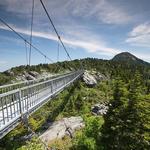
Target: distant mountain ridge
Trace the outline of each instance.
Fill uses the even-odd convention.
[[[29,66],[24,65],[16,67],[14,67],[1,73],[0,74],[0,85],[2,85],[12,83],[12,81],[16,81],[17,76],[24,76],[25,73],[30,73],[34,71],[41,75],[44,72],[52,74],[58,74],[66,72],[73,71],[79,68],[80,70],[82,64],[84,70],[95,70],[105,75],[106,77],[111,78],[118,76],[120,76],[127,79],[128,78],[132,79],[134,72],[139,72],[145,76],[150,78],[150,72],[149,74],[150,67],[150,63],[146,62],[127,52],[124,52],[114,56],[114,58],[110,60],[105,60],[96,58],[92,58],[76,59],[71,61],[67,61],[59,62],[51,64],[41,64]],[[127,78],[124,72],[126,72],[126,73],[128,77]]]
[[[117,55],[113,57],[112,61],[119,61],[123,62],[121,61],[126,62],[138,64],[146,65],[150,65],[150,63],[149,63],[138,58],[132,54],[128,52],[121,52],[123,53],[117,54]]]

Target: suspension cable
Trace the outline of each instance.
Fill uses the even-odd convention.
[[[44,10],[52,26],[53,27],[56,34],[58,38],[58,39],[62,45],[66,53],[70,60],[72,60],[63,42],[54,24],[45,6],[42,0],[39,1],[41,2],[43,9],[44,7]]]
[[[45,6],[42,0],[39,1],[41,2],[43,9],[44,7],[44,10],[53,28],[58,38],[58,39],[63,47],[69,59],[72,60],[63,42],[54,24]],[[79,61],[81,68],[82,69],[83,69],[83,65],[82,62]]]
[[[55,68],[57,69],[55,71],[60,69],[59,63],[58,63],[59,61],[59,48],[60,50],[59,39],[58,41],[57,44],[58,42],[57,47],[57,60],[56,64],[58,64],[57,66],[59,66]]]
[[[46,63],[46,56],[44,57],[45,59],[45,65]]]
[[[12,31],[21,39],[27,43],[25,44],[28,44],[30,46],[39,53],[43,56],[46,56],[46,57],[50,62],[54,63],[55,62],[51,59],[42,52],[36,47],[27,40],[20,34],[16,31],[8,24],[2,19],[0,17],[0,21]]]
[[[32,45],[32,36],[33,24],[34,10],[34,0],[32,0],[32,10],[31,23],[31,29],[30,42]],[[29,58],[29,67],[31,63],[31,54],[32,46],[30,45]]]
[[[58,40],[57,53],[57,63],[59,60],[59,48],[60,50],[59,40]]]
[[[26,62],[28,66],[28,53],[27,44],[25,40],[25,45],[26,57]]]

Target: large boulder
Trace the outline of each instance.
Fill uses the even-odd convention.
[[[80,116],[78,117],[63,118],[62,120],[58,121],[55,122],[50,125],[49,129],[40,136],[40,139],[44,142],[48,144],[51,141],[55,139],[62,138],[66,135],[70,136],[72,138],[74,132],[79,129],[84,127],[84,123],[82,118]]]
[[[97,81],[100,81],[107,80],[107,77],[104,75],[98,72],[93,76],[95,77]]]
[[[97,83],[97,81],[94,76],[89,73],[90,72],[85,71],[83,75],[83,81],[89,86],[95,86]]]
[[[108,77],[107,77],[101,73],[94,70],[91,70],[90,73],[93,77],[94,75],[94,78],[98,81],[108,80]]]

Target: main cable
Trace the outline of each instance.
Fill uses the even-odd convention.
[[[66,53],[70,60],[72,60],[63,42],[54,24],[45,6],[42,0],[40,0],[41,3],[43,7],[50,22],[53,27],[56,34],[58,38],[58,39],[62,45]],[[83,65],[81,61],[79,60],[80,65],[82,70],[83,70]]]
[[[47,17],[48,17],[50,22],[53,27],[56,34],[64,49],[66,53],[70,60],[72,60],[63,42],[54,24],[45,6],[42,0],[40,0],[41,3],[46,13]]]
[[[32,10],[31,23],[31,29],[30,42],[32,45],[32,36],[33,24],[34,10],[34,0],[32,0]],[[29,58],[29,67],[31,63],[31,54],[32,46],[30,45]]]
[[[57,51],[57,63],[59,60],[59,49],[60,49],[59,45],[59,41],[58,40]]]
[[[27,44],[25,40],[25,45],[26,57],[26,62],[28,66],[28,53]]]
[[[53,63],[55,62],[47,56],[37,48],[27,40],[20,34],[16,31],[8,24],[2,19],[0,17],[0,21],[12,31],[21,39],[33,48],[39,53],[43,56],[45,57],[45,55],[47,59]]]

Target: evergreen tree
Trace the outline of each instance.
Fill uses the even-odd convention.
[[[122,139],[123,127],[124,121],[123,123],[124,115],[124,110],[127,106],[127,101],[128,101],[126,97],[127,93],[127,92],[126,88],[123,88],[124,83],[120,80],[118,80],[115,84],[114,92],[113,97],[113,99],[109,108],[109,110],[105,117],[104,118],[105,121],[101,131],[102,132],[102,136],[99,142],[99,144],[103,144],[104,148],[104,149],[109,150],[113,150],[117,149],[120,150],[120,149],[122,145],[120,145],[124,142]]]
[[[107,114],[104,118],[105,122],[102,129],[102,136],[100,141],[103,145],[105,150],[148,150],[150,146],[149,140],[150,134],[148,134],[148,131],[150,131],[149,125],[148,125],[150,122],[150,118],[148,114],[150,112],[149,110],[150,106],[148,101],[148,104],[145,99],[146,98],[143,94],[143,90],[141,81],[141,77],[137,74],[136,73],[135,79],[130,82],[129,89],[129,94],[127,91],[127,93],[123,90],[124,85],[117,82],[115,86],[113,99],[112,104]],[[143,101],[146,105],[146,110],[144,104],[143,106]]]
[[[126,114],[124,132],[124,140],[125,138],[124,146],[127,149],[139,149],[137,150],[149,149],[148,147],[150,146],[148,142],[144,137],[145,133],[147,133],[148,129],[148,128],[145,127],[145,123],[147,125],[149,117],[147,113],[148,107],[145,110],[145,106],[143,104],[145,101],[145,96],[142,95],[143,91],[141,84],[140,76],[137,74],[135,78],[131,83],[128,98],[129,98],[128,105],[128,106],[125,111]],[[146,106],[148,106],[148,102],[146,105]],[[149,108],[150,110],[150,107]]]

